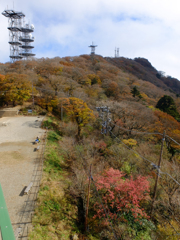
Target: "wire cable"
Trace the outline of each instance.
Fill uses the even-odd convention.
[[[132,133],[139,134],[144,134],[155,135],[159,135],[163,136],[163,134],[156,132],[151,133],[149,132],[143,132],[137,131],[126,129],[117,125],[118,124],[114,124],[113,126],[117,126],[120,130],[121,129],[125,131],[128,131]]]
[[[175,143],[180,146],[180,144],[172,138],[167,135],[165,136],[167,137],[173,141]]]
[[[118,138],[117,137],[116,135],[115,137],[114,133],[111,132],[113,131],[108,131],[113,135],[114,135],[115,138],[117,138],[123,145],[131,151],[132,151],[137,154],[143,159],[148,162],[155,168],[158,170],[158,174],[163,174],[168,176],[175,182],[180,186],[180,183],[176,180],[169,174],[165,172],[162,172],[158,167],[158,166],[151,161],[144,157],[134,150],[129,147]]]
[[[164,135],[158,132],[152,132],[154,133],[147,132],[143,132],[137,131],[126,129],[122,127],[118,126],[118,125],[113,123],[113,126],[117,126],[118,128],[123,130],[126,131],[137,134],[145,134],[149,135],[147,134],[152,135],[159,135],[163,136]],[[180,146],[180,143],[179,143],[169,136],[167,134],[165,137],[169,138],[170,139],[175,143]]]
[[[116,136],[115,135],[115,134],[111,131],[109,131],[113,136],[114,134],[114,137],[118,139],[119,141],[120,142],[127,148],[137,154],[143,159],[148,162],[153,166],[156,166],[156,164],[144,157],[134,150],[129,147],[124,143]]]

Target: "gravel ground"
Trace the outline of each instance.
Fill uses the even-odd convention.
[[[34,117],[30,117],[19,116],[15,117],[5,117],[0,119],[0,183],[2,187],[8,209],[14,231],[17,228],[20,220],[20,214],[24,206],[26,198],[22,194],[24,187],[28,185],[31,181],[36,162],[38,152],[34,151],[35,145],[34,147],[33,142],[37,136],[41,136],[44,132],[40,127],[41,122],[43,118]]]

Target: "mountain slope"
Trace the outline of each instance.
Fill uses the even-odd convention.
[[[106,60],[110,63],[125,71],[134,75],[140,79],[151,82],[152,83],[156,86],[161,88],[166,91],[168,90],[173,91],[178,94],[180,94],[180,81],[177,79],[170,77],[166,77],[162,76],[161,72],[160,72],[154,68],[148,60],[144,58],[135,58],[134,60],[122,57],[120,58],[111,58],[107,57]]]

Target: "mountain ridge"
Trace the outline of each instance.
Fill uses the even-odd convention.
[[[109,62],[121,69],[129,73],[131,73],[140,79],[145,80],[143,81],[148,81],[161,88],[167,91],[170,89],[177,94],[180,94],[180,81],[177,79],[169,76],[165,77],[161,72],[155,69],[148,60],[149,59],[141,58],[130,59],[122,57],[118,58],[114,58],[106,57],[105,59]]]

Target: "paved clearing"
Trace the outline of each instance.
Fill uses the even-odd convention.
[[[8,209],[13,227],[14,231],[17,228],[21,220],[21,214],[25,205],[26,197],[21,194],[25,186],[29,185],[31,181],[33,173],[37,163],[37,156],[38,152],[34,151],[35,145],[33,145],[33,142],[37,136],[41,137],[45,130],[40,129],[42,118],[34,117],[30,117],[19,116],[15,117],[8,117],[0,118],[0,183],[2,187]]]

